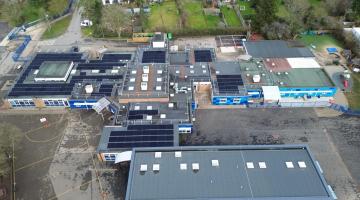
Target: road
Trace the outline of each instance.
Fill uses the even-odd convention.
[[[66,33],[59,37],[55,40],[54,45],[73,45],[77,43],[81,42],[82,37],[81,36],[81,29],[80,25],[81,21],[81,8],[74,10],[73,16],[67,31],[66,32]]]

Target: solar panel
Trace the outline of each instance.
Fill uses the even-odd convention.
[[[167,125],[130,125],[128,126],[128,130],[142,130],[146,129],[150,130],[157,129],[173,129],[173,125],[171,124]]]
[[[172,146],[175,144],[172,142],[167,141],[165,142],[141,142],[123,143],[108,143],[107,147],[110,148],[127,148],[144,147],[167,147]]]
[[[158,110],[131,110],[130,112],[129,110],[129,115],[137,115],[141,114],[152,115],[156,115],[158,114]]]
[[[115,54],[111,53],[113,54],[104,54],[102,58],[103,61],[111,61],[118,60],[116,61],[123,60],[131,60],[132,55],[130,54]]]
[[[212,62],[212,55],[210,50],[195,50],[194,53],[195,58],[195,62]]]
[[[128,130],[126,131],[112,131],[110,134],[111,137],[117,136],[128,137],[126,136],[143,135],[171,135],[173,134],[173,130]]]
[[[164,51],[145,51],[143,52],[142,63],[165,63],[166,61],[166,52]]]
[[[244,85],[241,75],[217,75],[216,77],[219,90],[219,93],[224,93],[237,92],[239,91],[238,87]]]
[[[128,120],[136,120],[143,119],[143,115],[130,115],[129,117],[128,115]]]

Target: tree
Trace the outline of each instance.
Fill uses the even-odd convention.
[[[326,7],[330,15],[335,16],[344,16],[346,12],[350,6],[350,4],[349,0],[326,0]]]
[[[144,0],[135,0],[135,3],[137,6],[138,7],[142,6],[144,4]]]
[[[47,4],[47,9],[50,15],[52,16],[56,16],[62,14],[64,12],[68,5],[68,1],[66,0],[49,0]]]
[[[130,17],[123,8],[119,5],[112,5],[114,6],[109,6],[103,9],[103,13],[102,15],[101,22],[107,30],[117,33],[118,37],[120,37],[122,32],[131,25],[131,21]]]
[[[282,23],[277,21],[270,24],[271,25],[266,25],[263,27],[262,28],[262,32],[265,33],[266,38],[269,39],[290,39],[292,35],[291,32],[290,27],[284,22]]]
[[[23,7],[22,1],[18,0],[14,0],[16,1],[4,1],[4,2],[1,8],[2,8],[1,12],[2,16],[3,19],[13,26],[15,26],[19,25],[23,23],[22,15],[22,11]]]
[[[270,24],[276,20],[277,19],[276,14],[278,9],[277,0],[254,0],[253,5],[255,8],[256,14],[254,22],[255,28],[256,26],[259,30],[260,29],[266,24]]]
[[[22,137],[21,131],[15,126],[7,123],[1,123],[0,126],[0,177],[3,176],[7,175],[10,171],[10,164],[9,159],[12,158],[13,154],[13,144],[17,144],[20,140]]]
[[[352,0],[352,9],[354,13],[356,13],[357,16],[360,16],[360,0]]]

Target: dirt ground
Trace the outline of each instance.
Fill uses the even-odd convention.
[[[100,136],[100,132],[104,123],[100,116],[92,111],[79,111],[53,110],[51,111],[40,111],[2,112],[0,115],[0,121],[10,123],[15,125],[23,131],[24,136],[20,144],[17,145],[15,165],[16,173],[16,199],[32,200],[47,199],[61,199],[66,200],[75,199],[79,200],[100,199],[124,199],[127,177],[126,170],[117,171],[112,167],[98,161],[95,152]],[[46,118],[48,122],[47,127],[39,122],[42,117]],[[48,112],[48,114],[38,114],[43,113]]]
[[[331,118],[318,118],[314,110],[310,108],[300,108],[298,109],[248,109],[198,110],[196,114],[197,121],[195,133],[184,141],[185,145],[216,145],[257,144],[286,144],[303,143],[308,144],[314,155],[322,167],[326,179],[333,188],[339,200],[356,200],[360,199],[360,189],[358,186],[360,182],[360,157],[354,155],[360,155],[360,139],[359,118],[354,118],[342,116]]]

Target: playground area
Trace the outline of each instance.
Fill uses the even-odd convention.
[[[303,35],[299,37],[299,40],[303,42],[306,46],[320,53],[328,53],[327,50],[327,48],[337,48],[338,52],[340,52],[341,51],[343,47],[341,43],[332,36],[328,34],[324,34],[326,35]]]

